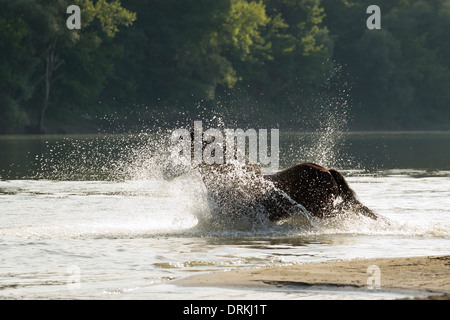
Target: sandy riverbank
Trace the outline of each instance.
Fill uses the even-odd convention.
[[[343,288],[368,289],[367,284],[375,287],[379,285],[382,290],[409,290],[429,294],[429,296],[450,298],[450,256],[428,256],[426,257],[408,257],[392,258],[358,259],[332,262],[297,264],[284,266],[270,266],[259,268],[234,270],[230,271],[196,275],[177,281],[177,285],[194,286],[208,286],[241,288],[258,287],[265,287],[269,289],[275,286],[278,290],[295,286],[307,287],[312,286],[331,286]],[[375,272],[368,273],[368,266],[375,266]]]

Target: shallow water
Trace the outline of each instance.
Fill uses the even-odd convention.
[[[363,203],[388,219],[390,223],[355,218],[327,220],[307,230],[293,220],[280,225],[254,224],[236,226],[232,224],[210,225],[207,218],[209,209],[204,188],[196,175],[183,176],[170,182],[148,173],[155,163],[140,160],[136,162],[142,167],[146,162],[145,173],[136,174],[136,166],[132,164],[134,174],[122,179],[59,179],[29,178],[28,174],[0,181],[0,298],[35,299],[293,299],[387,299],[410,296],[411,292],[391,292],[380,290],[341,290],[326,288],[291,288],[285,290],[177,287],[173,281],[197,273],[272,265],[280,265],[357,258],[435,255],[450,254],[450,175],[445,166],[435,166],[432,170],[411,165],[394,168],[387,166],[381,170],[347,170],[348,181]],[[78,162],[80,172],[91,164],[83,166]]]

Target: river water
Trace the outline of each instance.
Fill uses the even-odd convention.
[[[318,139],[313,134],[285,133],[280,136],[281,149],[280,158],[282,167],[305,161],[315,161],[341,169],[363,203],[388,219],[389,223],[358,218],[332,219],[320,222],[313,228],[305,228],[293,222],[281,224],[209,224],[208,216],[212,215],[200,177],[193,172],[169,182],[162,179],[160,169],[164,158],[158,153],[161,141],[153,135],[71,136],[0,136],[0,298],[20,299],[389,299],[408,296],[412,293],[377,290],[344,290],[321,288],[290,288],[286,291],[271,289],[178,287],[174,281],[193,274],[272,265],[283,265],[356,258],[437,255],[450,254],[450,133],[352,133],[336,138]]]

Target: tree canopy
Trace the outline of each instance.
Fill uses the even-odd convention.
[[[337,102],[349,104],[350,129],[450,129],[450,44],[447,37],[450,21],[450,0],[380,0],[376,1],[344,0],[121,0],[3,0],[0,15],[0,133],[51,132],[80,131],[88,122],[93,128],[103,125],[102,119],[109,118],[116,131],[119,121],[128,129],[144,124],[151,125],[161,118],[176,120],[191,114],[194,118],[198,113],[222,114],[237,121],[271,123],[295,129],[308,129],[308,121],[322,106],[325,96],[332,100],[345,94],[345,99]],[[376,3],[381,9],[381,30],[368,30],[366,7]],[[73,4],[81,8],[81,29],[70,30],[66,27],[67,7]]]

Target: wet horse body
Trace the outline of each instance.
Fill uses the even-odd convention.
[[[351,210],[376,220],[378,216],[360,202],[353,191],[349,186],[341,173],[333,169],[329,170],[319,165],[312,163],[301,163],[273,174],[262,175],[258,166],[254,165],[239,166],[239,170],[233,165],[226,165],[202,166],[200,170],[202,178],[209,193],[221,207],[227,208],[230,212],[239,207],[246,206],[257,206],[265,212],[270,221],[275,221],[288,218],[295,208],[299,206],[306,209],[313,217],[324,218],[335,216],[342,212]]]
[[[299,207],[307,210],[313,217],[324,218],[335,216],[346,211],[353,211],[376,220],[378,216],[359,201],[342,174],[336,170],[323,167],[313,163],[301,163],[273,174],[263,175],[258,164],[250,164],[247,158],[246,163],[234,163],[212,164],[201,163],[195,166],[199,170],[209,195],[213,198],[220,208],[227,213],[232,213],[250,207],[257,208],[263,211],[271,221],[275,221],[287,218]],[[191,159],[194,159],[194,146],[192,142],[191,147]],[[203,140],[203,150],[207,143]]]
[[[354,192],[349,186],[343,175],[335,169],[327,169],[319,165],[312,163],[301,163],[271,175],[264,175],[265,179],[273,182],[275,187],[285,192],[291,199],[305,207],[312,215],[319,218],[323,218],[335,216],[346,210],[352,210],[373,219],[377,219],[377,215],[358,200]],[[277,218],[276,216],[271,218]]]

